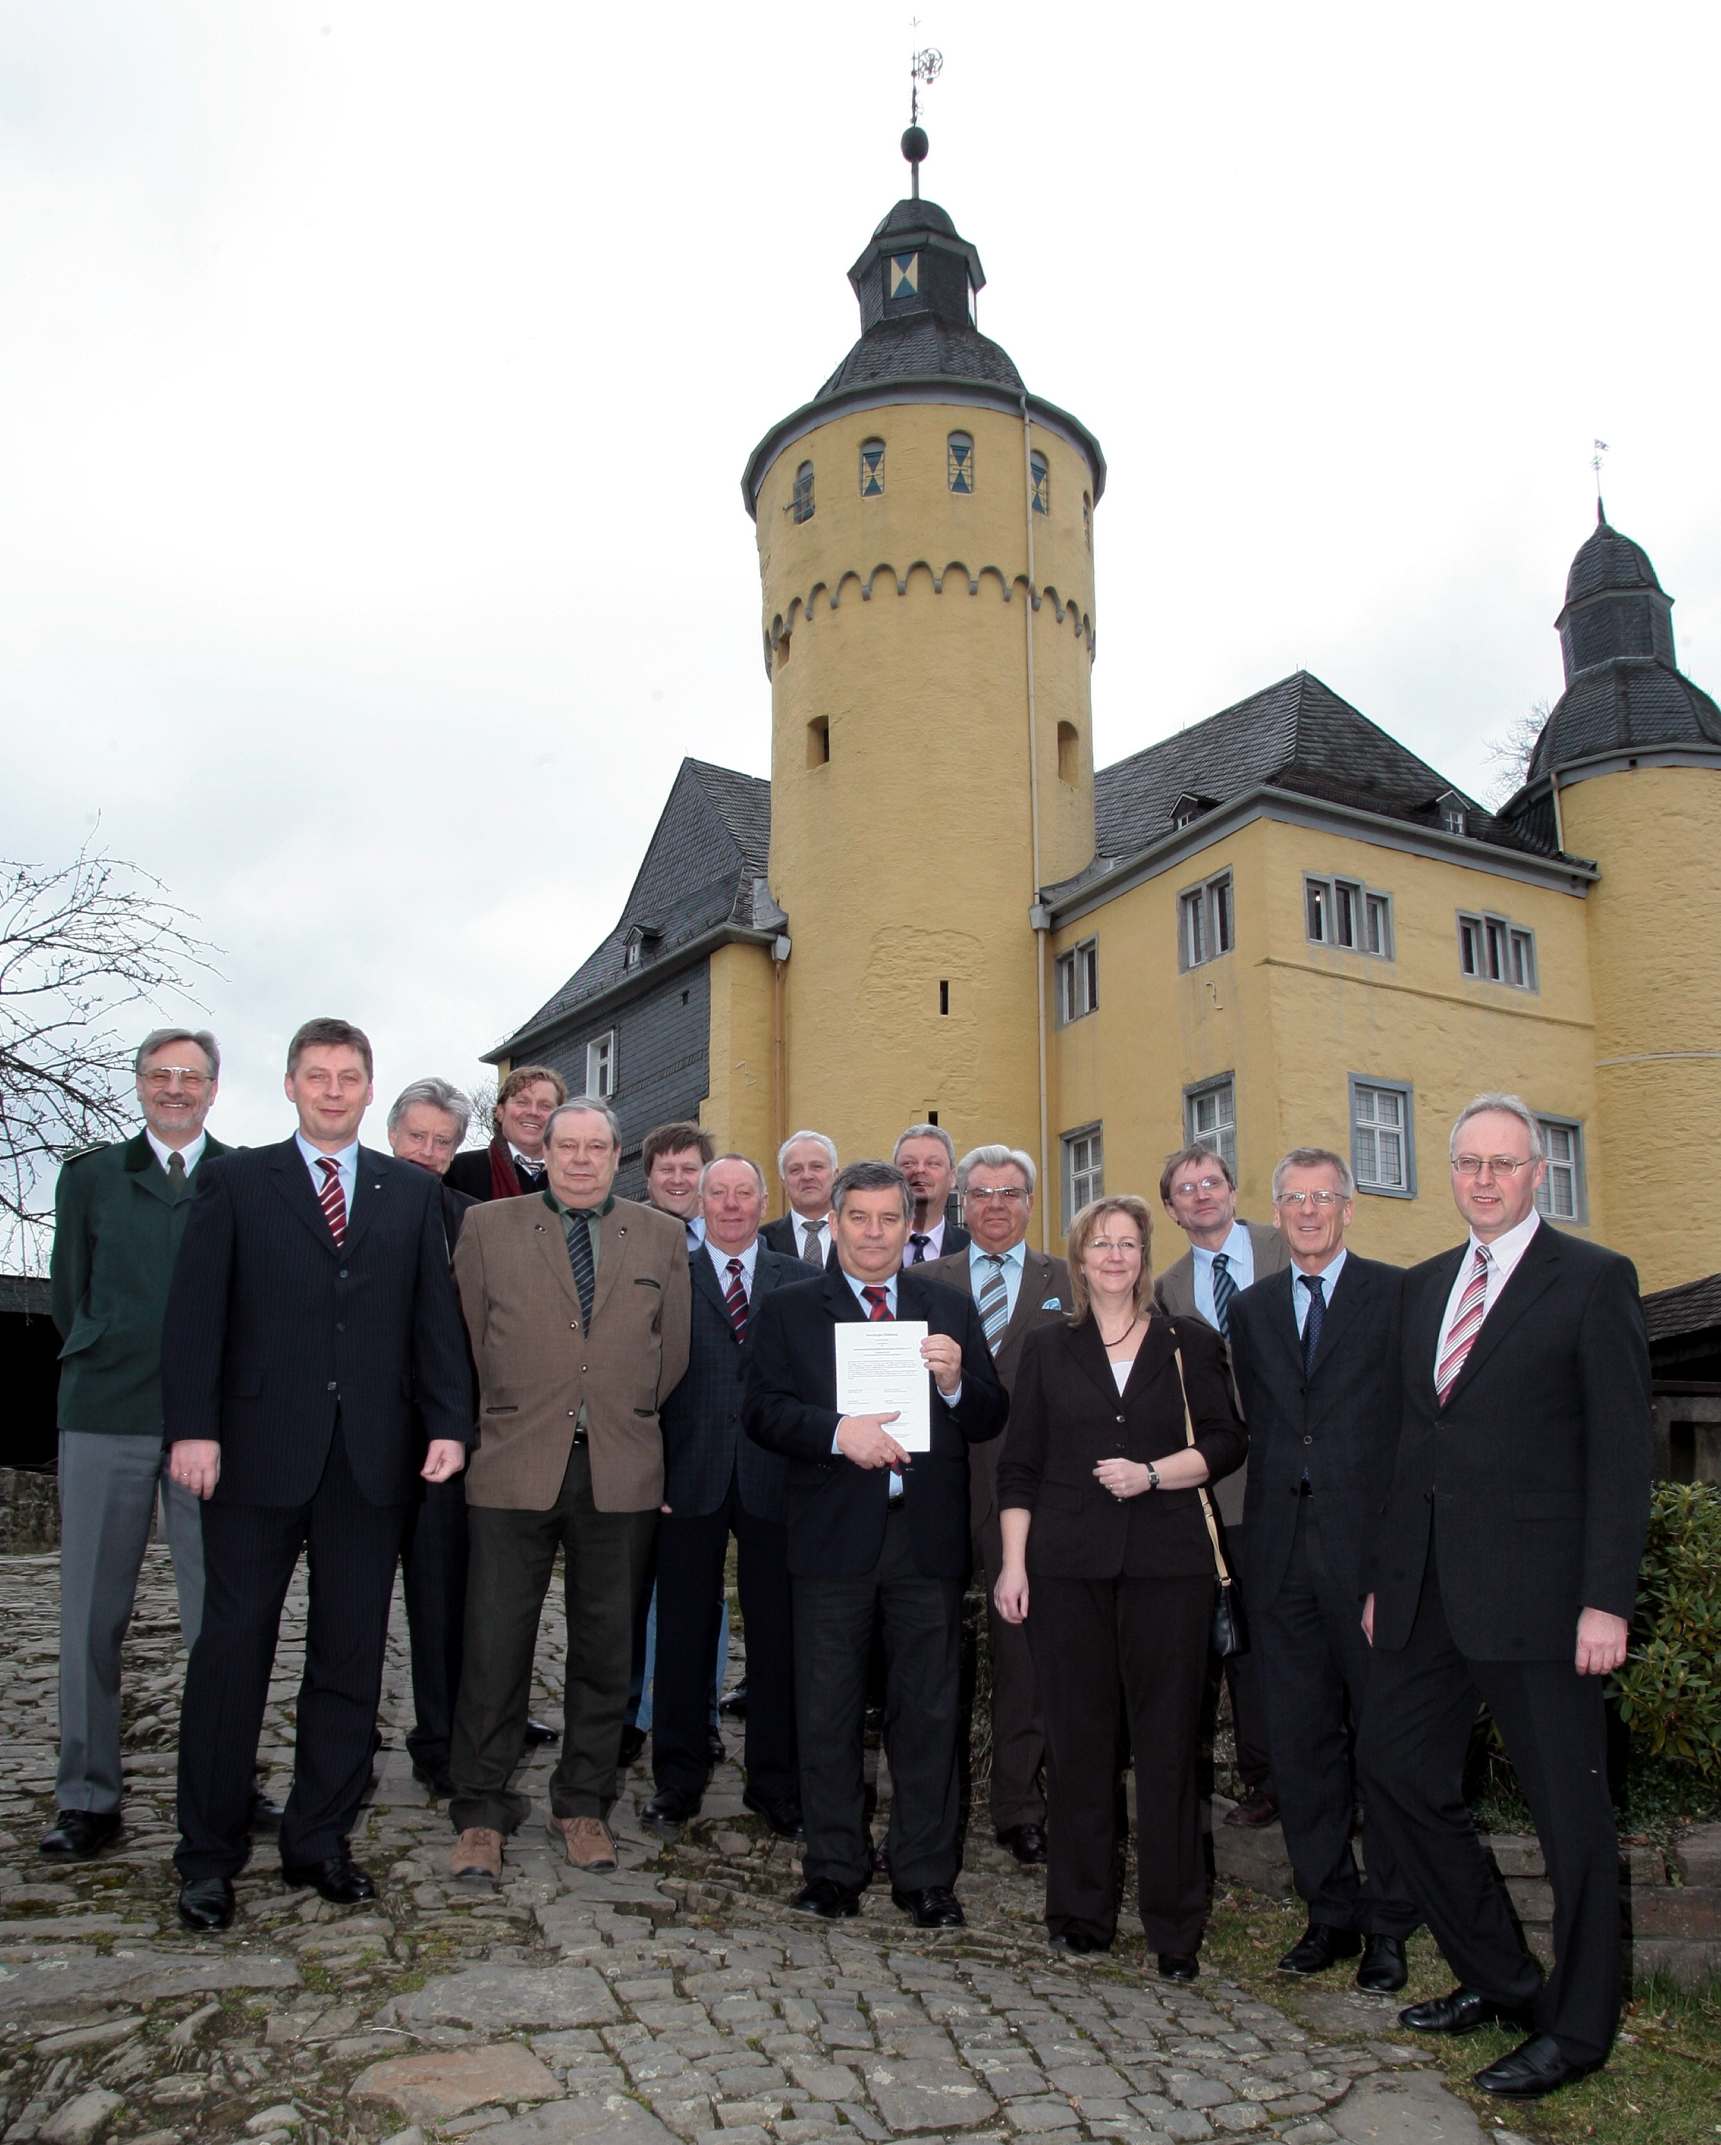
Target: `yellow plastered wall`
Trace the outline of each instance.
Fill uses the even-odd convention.
[[[1589,897],[1589,956],[1596,1011],[1593,1117],[1586,1125],[1594,1232],[1635,1260],[1646,1293],[1721,1270],[1721,964],[1721,769],[1641,767],[1574,783],[1560,792],[1565,847],[1598,860],[1603,875]]]
[[[773,725],[771,891],[788,915],[793,951],[786,970],[786,1122],[827,1128],[846,1157],[885,1152],[903,1124],[935,1115],[960,1147],[987,1138],[1035,1148],[1038,1122],[1034,936],[1028,918],[1036,887],[1029,801],[1028,633],[1033,633],[1034,753],[1042,807],[1040,883],[1080,870],[1094,853],[1091,721],[1091,558],[1081,520],[1086,461],[1056,435],[1034,431],[1050,466],[1052,515],[1033,517],[1039,608],[1029,606],[1022,427],[1002,414],[950,404],[890,408],[839,419],[786,448],[763,482],[757,509],[766,635],[772,651]],[[975,495],[948,491],[947,434],[957,428],[975,440]],[[885,438],[885,496],[860,496],[860,444]],[[809,459],[815,467],[814,518],[797,525],[791,511],[796,468]],[[1060,776],[1058,725],[1071,732]]]
[[[711,1132],[721,1151],[735,1151],[755,1160],[765,1173],[769,1200],[775,1197],[774,1155],[781,1139],[776,1081],[773,1012],[773,960],[767,947],[736,943],[719,947],[709,962],[709,1091],[699,1107],[699,1123]]]

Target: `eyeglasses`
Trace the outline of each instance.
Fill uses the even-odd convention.
[[[1027,1197],[1026,1190],[1018,1187],[1004,1187],[970,1186],[964,1194],[965,1203],[1003,1201],[1009,1204],[1019,1203]]]
[[[1186,1180],[1172,1186],[1175,1195],[1192,1196],[1197,1193],[1211,1194],[1227,1187],[1227,1180],[1221,1176],[1208,1176],[1198,1180]]]
[[[1519,1170],[1536,1166],[1533,1158],[1517,1158],[1501,1156],[1485,1157],[1469,1154],[1459,1154],[1453,1158],[1452,1167],[1456,1174],[1462,1177],[1477,1177],[1485,1168],[1495,1177],[1509,1181]]]
[[[151,1068],[140,1076],[142,1083],[153,1090],[164,1091],[177,1084],[192,1089],[199,1089],[209,1084],[211,1078],[207,1073],[184,1067]]]
[[[1346,1201],[1347,1195],[1339,1191],[1326,1189],[1304,1190],[1286,1190],[1274,1195],[1274,1204],[1278,1207],[1300,1209],[1312,1202],[1316,1208],[1323,1209]]]
[[[1140,1256],[1143,1247],[1139,1239],[1114,1239],[1103,1237],[1089,1238],[1085,1250],[1103,1254],[1120,1253],[1132,1253]]]

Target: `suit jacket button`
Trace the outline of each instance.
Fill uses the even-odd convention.
[[[343,1280],[348,1278],[348,1269],[339,1269],[338,1278]]]
[[[1312,1434],[1304,1433],[1301,1439],[1301,1443],[1305,1446],[1311,1446],[1313,1442]]]
[[[1126,1418],[1122,1413],[1115,1416],[1114,1420],[1121,1424],[1125,1422]]]
[[[346,1330],[343,1322],[337,1322],[335,1328],[336,1333],[342,1333]]]
[[[331,1380],[327,1382],[326,1391],[333,1393],[338,1390],[338,1381]]]
[[[570,1322],[570,1329],[578,1333],[579,1330],[578,1322]]]

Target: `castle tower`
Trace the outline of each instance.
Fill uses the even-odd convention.
[[[1007,353],[976,330],[973,300],[985,281],[978,254],[942,208],[917,196],[926,137],[915,127],[904,138],[915,194],[893,206],[848,274],[860,307],[861,337],[814,398],[772,427],[748,460],[742,490],[757,527],[765,653],[773,704],[771,893],[788,917],[782,1012],[783,1122],[827,1126],[848,1157],[882,1153],[905,1122],[934,1117],[959,1145],[996,1138],[1040,1152],[1042,1101],[1036,1004],[1049,988],[1043,935],[1031,919],[1038,888],[1081,870],[1095,851],[1090,675],[1094,651],[1094,514],[1106,476],[1098,443],[1076,419],[1028,392]]]
[[[1585,905],[1595,1023],[1596,1119],[1588,1170],[1607,1240],[1633,1249],[1645,1292],[1686,1280],[1717,1265],[1715,1216],[1721,1212],[1721,1147],[1712,1134],[1721,1117],[1721,942],[1713,928],[1721,825],[1721,709],[1676,668],[1670,603],[1643,548],[1608,525],[1598,502],[1598,526],[1574,558],[1559,619],[1566,685],[1537,742],[1525,786],[1506,813],[1567,852],[1595,859],[1601,874]]]

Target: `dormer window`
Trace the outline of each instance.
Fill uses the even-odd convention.
[[[637,970],[657,948],[662,934],[652,925],[637,924],[630,927],[625,935],[623,945],[623,971]]]
[[[1461,838],[1469,833],[1467,808],[1464,801],[1456,792],[1447,791],[1437,800],[1441,829],[1447,833]]]
[[[1210,808],[1210,800],[1196,793],[1186,792],[1180,795],[1172,807],[1171,823],[1174,828],[1182,828],[1188,826],[1206,810]]]

